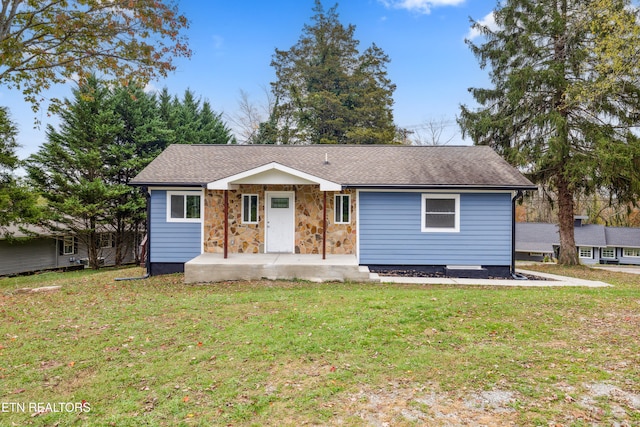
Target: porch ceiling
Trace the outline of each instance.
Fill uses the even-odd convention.
[[[319,185],[321,191],[338,191],[342,190],[341,184],[323,179],[313,175],[280,164],[276,162],[274,162],[255,168],[221,179],[211,182],[207,184],[207,189],[212,190],[227,190],[236,189],[239,184],[282,184],[305,185]]]

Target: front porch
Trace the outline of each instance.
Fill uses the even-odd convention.
[[[184,267],[186,283],[211,282],[234,280],[255,280],[268,279],[272,280],[281,279],[287,280],[298,279],[317,282],[330,281],[377,281],[377,275],[372,275],[367,267],[358,265],[356,255],[347,255],[327,254],[324,260],[320,254],[289,254],[269,253],[243,254],[229,253],[227,257],[219,253],[205,253],[187,262]]]

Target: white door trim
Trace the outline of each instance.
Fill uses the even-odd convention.
[[[265,194],[264,213],[265,217],[265,253],[294,253],[295,245],[295,219],[296,215],[295,202],[295,191],[266,191]],[[271,202],[271,197],[275,197],[288,197],[290,200],[291,221],[290,228],[291,236],[290,245],[287,245],[289,250],[281,251],[270,251],[269,233],[271,229],[269,223],[270,220],[269,213]]]

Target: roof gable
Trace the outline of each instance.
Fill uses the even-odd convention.
[[[207,184],[207,189],[214,190],[221,190],[234,189],[240,184],[314,184],[319,185],[322,191],[340,191],[342,188],[340,184],[323,179],[295,169],[272,162],[272,163],[248,170]]]

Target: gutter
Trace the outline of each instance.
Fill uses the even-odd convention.
[[[511,275],[513,279],[520,280],[528,280],[528,277],[516,273],[515,267],[516,249],[516,204],[517,200],[522,198],[523,194],[522,190],[518,190],[516,194],[512,199],[512,226],[511,243],[512,247],[511,260]]]
[[[145,189],[148,187],[191,187],[206,188],[208,183],[196,182],[187,182],[181,183],[183,182],[177,183],[165,182],[161,183],[155,182],[132,182],[127,185],[144,188]]]
[[[496,191],[513,191],[515,190],[519,192],[538,189],[534,186],[502,186],[472,185],[414,185],[400,184],[394,185],[384,184],[343,184],[343,188],[354,188],[370,190],[398,189],[423,190],[473,190]]]

